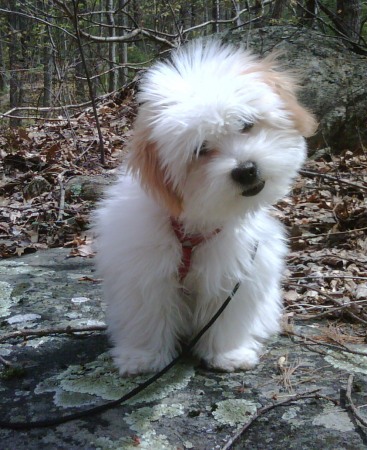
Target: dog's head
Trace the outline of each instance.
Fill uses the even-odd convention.
[[[246,51],[212,41],[205,42],[198,40],[174,52],[169,61],[159,62],[146,72],[141,82],[139,97],[140,107],[136,122],[129,162],[130,170],[140,179],[142,186],[167,208],[173,216],[180,217],[195,227],[217,227],[234,217],[273,203],[287,193],[291,182],[305,158],[306,148],[304,137],[312,135],[317,127],[312,115],[296,101],[294,78],[286,73],[278,70],[274,56],[260,60]]]

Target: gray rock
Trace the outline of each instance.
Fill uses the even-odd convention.
[[[309,140],[312,150],[329,146],[333,151],[361,149],[361,143],[367,144],[367,129],[366,125],[367,117],[367,57],[356,54],[345,47],[341,40],[312,29],[287,26],[276,26],[251,30],[248,34],[231,33],[226,39],[230,41],[243,42],[256,52],[265,54],[272,50],[280,50],[285,52],[281,59],[286,68],[293,69],[303,77],[303,88],[300,93],[300,97],[305,106],[314,112],[320,124],[317,134]]]
[[[90,201],[94,202],[101,198],[107,187],[113,183],[116,179],[118,175],[90,176],[77,176],[70,178],[66,184],[65,189],[65,193],[66,199],[75,199],[77,198],[81,200]]]
[[[1,448],[22,450],[93,449],[219,449],[264,406],[286,399],[295,394],[320,389],[319,393],[338,402],[343,396],[348,374],[355,373],[354,403],[364,406],[367,381],[367,357],[325,350],[325,354],[317,353],[283,335],[271,341],[258,367],[248,372],[220,373],[206,370],[194,359],[186,357],[159,380],[129,401],[106,412],[62,425],[25,431],[0,430]],[[54,249],[14,259],[0,261],[0,292],[4,300],[0,305],[0,355],[21,370],[10,372],[4,367],[0,373],[0,420],[27,421],[57,417],[118,399],[148,377],[121,378],[114,368],[108,353],[109,345],[104,332],[65,334],[2,340],[7,334],[25,328],[34,331],[42,328],[69,327],[103,324],[104,314],[99,281],[95,280],[92,259],[70,258],[66,249]],[[279,450],[320,448],[324,450],[345,449],[361,450],[366,448],[366,437],[345,407],[324,399],[310,398],[272,409],[258,418],[233,447],[239,449]],[[318,333],[319,322],[313,327],[301,323],[295,330],[305,334]],[[19,316],[37,315],[37,321],[12,321],[8,318]],[[367,418],[366,408],[360,408],[360,414]]]

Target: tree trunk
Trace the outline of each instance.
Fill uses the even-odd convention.
[[[74,95],[76,104],[77,103],[81,103],[85,101],[87,97],[86,90],[85,71],[82,63],[80,60],[76,62],[75,67],[75,91]]]
[[[52,93],[53,89],[52,85],[53,73],[53,52],[52,43],[50,42],[48,34],[45,35],[43,46],[43,106],[47,107],[51,106],[52,100]],[[50,30],[47,31],[50,32]]]
[[[129,1],[126,5],[126,0],[119,0],[119,8],[122,13],[121,18],[118,25],[128,26],[128,17],[126,13],[130,12]],[[128,44],[124,42],[119,44],[119,52],[118,59],[120,64],[127,64],[128,60]],[[119,69],[118,76],[118,83],[120,87],[126,84],[128,80],[128,69],[125,67]],[[121,32],[125,34],[125,31]],[[134,8],[133,11],[134,13]]]
[[[301,22],[303,25],[312,26],[315,20],[315,17],[317,13],[317,9],[316,0],[307,0],[303,2],[302,2],[304,6],[298,6],[297,9],[298,16],[301,17]]]
[[[212,0],[212,20],[216,21],[219,20],[220,16],[220,4],[219,0]],[[217,23],[213,23],[212,26],[212,34],[219,33],[220,29],[219,28],[219,24]]]
[[[20,69],[24,67],[24,60],[22,63],[22,54],[20,42],[20,38],[21,32],[18,18],[20,17],[15,14],[7,14],[8,24],[8,29],[10,30],[10,34],[8,48],[9,67],[10,71],[9,90],[9,94],[10,108],[15,108],[22,105],[23,93],[23,87]],[[16,127],[21,126],[21,119],[12,117],[9,121],[9,127]],[[16,8],[16,5],[12,6],[10,1],[8,7]],[[17,115],[16,112],[12,115]]]
[[[347,36],[354,41],[357,42],[360,40],[361,22],[361,0],[337,0],[337,15],[339,19],[338,23],[336,23],[340,31],[341,31]]]
[[[234,14],[236,15],[240,12],[241,8],[241,6],[240,1],[236,0],[232,0]],[[241,17],[238,17],[237,21],[236,19],[236,26],[239,27],[243,24]]]
[[[116,66],[117,64],[117,42],[111,42],[108,44],[109,50],[109,62],[108,85],[108,91],[111,92],[117,90],[118,78],[118,74]],[[114,10],[114,0],[106,0],[107,18],[107,23],[109,26],[108,31],[109,29],[109,37],[115,37],[116,35],[115,21],[113,12]]]
[[[278,20],[282,18],[283,12],[287,2],[287,0],[275,0],[274,5],[271,16],[272,19]]]
[[[191,1],[190,9],[191,7],[190,20],[190,27],[192,27],[196,25],[196,6],[193,1],[192,3]]]
[[[5,91],[7,84],[6,73],[6,69],[4,57],[4,48],[3,44],[2,33],[0,35],[0,92],[1,92]]]

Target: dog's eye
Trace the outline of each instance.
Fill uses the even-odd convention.
[[[199,157],[204,156],[209,153],[210,149],[207,142],[205,140],[203,143],[197,151],[197,156]]]
[[[253,128],[254,124],[253,122],[243,122],[240,132],[242,133],[246,133],[247,132]]]

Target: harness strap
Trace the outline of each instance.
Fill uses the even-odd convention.
[[[221,231],[221,229],[217,229],[207,235],[197,234],[186,234],[182,225],[177,219],[171,217],[171,224],[174,232],[181,245],[182,249],[182,254],[181,263],[178,269],[179,277],[181,283],[187,275],[190,269],[191,265],[192,252],[202,243],[207,241]]]

